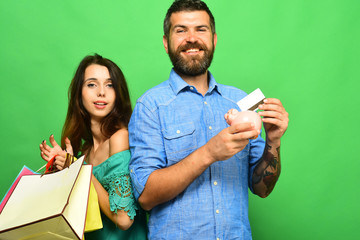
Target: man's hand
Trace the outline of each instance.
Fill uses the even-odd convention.
[[[229,127],[224,129],[215,136],[209,140],[209,142],[205,145],[209,154],[210,160],[211,158],[211,163],[228,159],[245,148],[245,146],[249,143],[249,139],[256,138],[260,132],[256,130],[255,131],[253,123],[238,123],[240,124],[235,124]]]
[[[289,120],[288,115],[280,100],[273,98],[268,98],[264,100],[264,104],[259,105],[259,109],[264,111],[259,111],[259,115],[263,117],[262,119],[265,131],[266,131],[266,139],[269,145],[272,145],[273,142],[277,145],[280,145],[280,139],[284,134],[287,129]]]
[[[280,139],[283,135],[287,129],[289,120],[288,115],[279,99],[269,98],[264,100],[264,104],[259,105],[259,110],[265,110],[258,113],[263,117],[264,126],[266,133],[266,143],[263,155],[254,170],[252,180],[252,184],[255,195],[256,194],[263,198],[268,196],[273,190],[278,179],[280,175],[281,170],[280,155]]]

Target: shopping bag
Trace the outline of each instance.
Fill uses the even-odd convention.
[[[93,183],[91,181],[90,187],[89,194],[87,211],[85,225],[85,232],[89,232],[97,230],[103,228],[103,225],[101,217],[100,210],[97,193]],[[77,160],[77,158],[67,153],[66,156],[65,166],[67,167]],[[47,170],[49,169],[47,166]]]
[[[97,193],[95,188],[92,182],[91,182],[87,211],[85,228],[85,232],[89,232],[97,230],[103,228],[103,225],[100,212],[100,208],[99,206]]]
[[[83,165],[83,157],[67,168],[54,173],[42,175],[28,175],[21,178],[8,200],[0,216],[0,240],[4,239],[9,240],[15,239],[19,240],[66,239],[83,239],[85,224],[91,178],[92,165]]]
[[[31,175],[36,174],[36,173],[26,166],[23,166],[23,167],[16,178],[15,179],[13,183],[5,195],[0,204],[0,213],[1,213],[4,207],[8,200],[22,176],[29,175]]]
[[[89,232],[101,229],[103,226],[100,211],[98,200],[98,198],[96,190],[92,182],[91,182],[89,194],[89,198],[88,203],[86,219],[85,224],[85,232]],[[56,167],[55,163],[55,159],[57,155],[56,155],[51,159],[50,159],[46,165],[46,169],[45,173],[50,173],[59,171]],[[78,159],[72,155],[68,153],[66,153],[66,158],[65,162],[64,167],[68,167]]]

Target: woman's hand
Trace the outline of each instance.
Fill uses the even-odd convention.
[[[51,160],[54,156],[56,156],[54,162],[57,168],[57,169],[62,170],[64,167],[66,160],[66,153],[73,155],[73,151],[70,140],[66,137],[65,140],[66,150],[63,150],[57,143],[54,138],[54,135],[52,134],[49,139],[52,146],[47,145],[46,140],[45,140],[40,144],[41,158],[47,161]]]

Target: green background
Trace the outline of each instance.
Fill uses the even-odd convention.
[[[210,69],[219,83],[237,86],[249,93],[259,87],[267,97],[280,98],[290,115],[289,127],[282,141],[282,173],[274,192],[265,200],[251,194],[249,211],[254,239],[353,239],[359,237],[360,214],[359,201],[359,170],[358,139],[360,60],[360,2],[356,0],[253,0],[208,0],[207,2],[215,17],[218,37],[214,60]],[[128,82],[133,103],[148,89],[167,79],[172,66],[162,44],[162,21],[172,0],[142,1],[54,1],[0,0],[0,106],[0,200],[24,164],[36,171],[44,163],[39,154],[39,143],[53,133],[58,141],[67,109],[67,88],[78,64],[85,55],[98,53],[116,62],[123,70]]]

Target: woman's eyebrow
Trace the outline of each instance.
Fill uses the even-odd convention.
[[[97,78],[91,77],[86,79],[85,80],[85,81],[96,80],[97,80]]]

